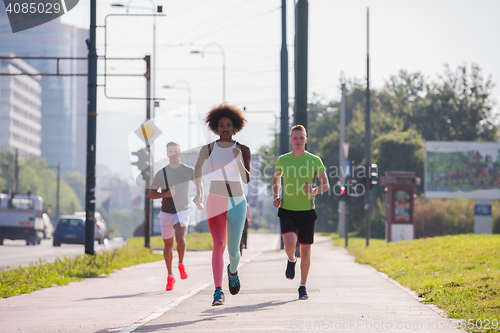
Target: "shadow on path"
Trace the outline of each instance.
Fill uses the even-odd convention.
[[[122,299],[140,297],[146,297],[154,295],[161,295],[165,293],[163,292],[149,292],[147,293],[140,293],[124,295],[109,296],[103,297],[85,298],[77,300],[75,300],[76,302],[85,301],[101,300],[106,299]]]

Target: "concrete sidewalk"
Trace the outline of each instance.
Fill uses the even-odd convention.
[[[277,250],[279,235],[265,234],[249,234],[249,249],[244,251],[239,272],[242,285],[240,293],[235,296],[229,294],[226,276],[223,287],[226,297],[226,304],[218,307],[211,307],[213,289],[210,251],[188,251],[185,261],[189,276],[188,280],[181,280],[175,269],[177,282],[173,291],[165,292],[166,270],[163,261],[129,267],[105,277],[88,279],[65,286],[45,289],[29,294],[0,300],[0,332],[219,332],[224,331],[293,332],[297,331],[318,332],[359,332],[461,332],[452,327],[451,322],[441,316],[430,307],[420,303],[414,295],[385,277],[369,266],[357,264],[344,249],[334,247],[330,239],[325,237],[317,237],[312,249],[312,264],[308,282],[309,300],[299,301],[297,292],[300,270],[297,266],[295,280],[287,280],[284,275],[286,256],[284,251]]]
[[[39,290],[31,293],[0,300],[0,333],[25,332],[41,333],[66,332],[76,333],[128,331],[143,319],[160,310],[171,307],[195,290],[212,285],[211,251],[187,251],[184,262],[189,276],[187,280],[181,280],[177,268],[177,255],[174,251],[173,271],[176,278],[176,283],[173,291],[165,292],[167,272],[164,261],[142,264],[122,269],[110,275],[87,279],[61,286]],[[276,246],[277,235],[261,235],[249,234],[249,250],[244,250],[242,262],[264,250],[269,250]]]
[[[226,297],[225,306],[211,307],[213,284],[188,298],[159,317],[149,321],[136,329],[135,332],[237,332],[241,331],[278,332],[308,331],[315,332],[339,332],[343,331],[360,332],[461,332],[452,326],[451,322],[440,315],[430,307],[423,304],[411,293],[370,267],[355,263],[353,258],[344,249],[333,247],[331,239],[324,237],[317,237],[312,252],[312,263],[307,287],[310,300],[299,300],[297,291],[300,280],[299,260],[295,279],[291,281],[285,278],[286,257],[284,251],[265,251],[240,268],[239,273],[242,286],[239,294],[235,296],[229,294],[226,276],[223,287]]]

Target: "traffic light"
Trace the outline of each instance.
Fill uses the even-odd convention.
[[[348,195],[346,185],[341,184],[341,183],[339,180],[336,185],[334,187],[334,191],[335,195],[339,197],[339,201],[340,200],[346,201],[348,199]]]
[[[346,179],[346,198],[349,199],[354,199],[359,197],[364,194],[364,188],[361,184],[363,183],[358,184],[359,179],[352,179],[348,176]],[[361,188],[357,188],[359,184]]]
[[[141,174],[143,180],[147,182],[149,182],[151,170],[150,165],[151,167],[150,154],[150,149],[149,147],[146,147],[134,152],[131,153],[139,158],[136,162],[132,162],[132,166],[133,165],[137,166]],[[138,182],[137,179],[136,182]]]
[[[347,192],[345,186],[342,185],[340,188],[339,192],[340,196],[340,200],[346,201],[348,198]]]
[[[371,189],[375,187],[378,183],[378,181],[376,180],[378,177],[378,168],[377,164],[371,164],[370,167],[368,176],[368,180],[367,185],[369,189]]]

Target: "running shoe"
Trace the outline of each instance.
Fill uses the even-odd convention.
[[[295,270],[296,260],[295,258],[295,262],[291,262],[290,260],[287,260],[287,267],[285,273],[286,278],[290,280],[294,279],[295,275]]]
[[[178,267],[180,274],[181,279],[187,279],[188,277],[184,264],[180,263],[178,266]]]
[[[173,289],[175,282],[175,278],[173,276],[169,276],[167,277],[167,281],[166,290],[168,291],[173,290]]]
[[[308,299],[307,290],[306,292],[306,287],[304,286],[300,286],[298,290],[299,296],[299,300],[306,300]]]
[[[228,264],[227,268],[227,272],[229,283],[229,289],[231,294],[234,295],[238,294],[240,290],[240,283],[238,275],[238,274],[237,270],[234,276],[231,276],[230,273],[230,265]]]
[[[212,306],[214,306],[223,305],[225,301],[225,297],[224,294],[221,289],[215,289],[215,291],[213,295],[213,299]]]

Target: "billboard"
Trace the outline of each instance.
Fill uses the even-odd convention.
[[[456,198],[479,199],[500,199],[500,143],[496,142],[478,142],[456,141],[451,142],[431,141],[426,141],[425,170],[425,194],[426,198]]]

